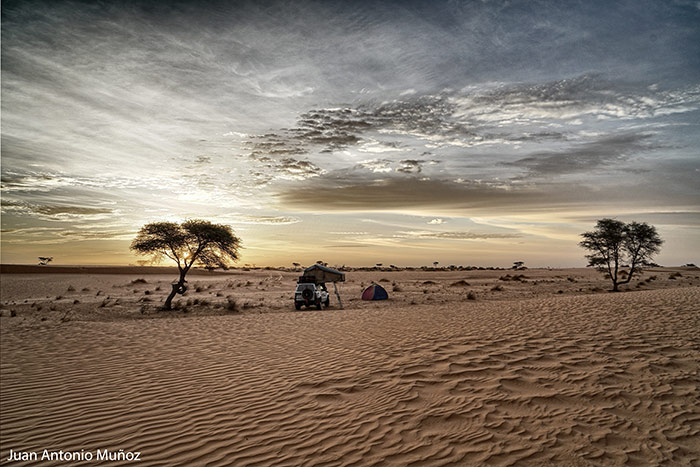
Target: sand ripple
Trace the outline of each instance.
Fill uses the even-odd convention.
[[[517,302],[465,303],[457,307],[421,307],[343,312],[335,311],[97,323],[70,322],[61,327],[3,330],[1,346],[0,427],[3,462],[9,450],[63,449],[68,450],[122,449],[142,452],[140,465],[515,465],[591,465],[652,464],[697,465],[700,451],[700,288],[687,288],[645,292],[536,299]]]

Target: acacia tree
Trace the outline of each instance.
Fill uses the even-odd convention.
[[[651,257],[659,252],[663,241],[659,236],[655,227],[647,224],[634,222],[627,224],[617,220],[606,218],[598,221],[595,230],[582,234],[583,240],[578,245],[593,252],[585,257],[589,260],[588,266],[594,267],[598,270],[607,274],[613,284],[613,291],[619,291],[618,286],[630,282],[635,273],[642,273],[642,266],[650,264]],[[625,267],[629,268],[628,272],[620,269]]]
[[[140,229],[130,248],[139,254],[150,255],[155,262],[165,257],[176,262],[179,272],[179,280],[172,284],[172,290],[163,305],[163,309],[170,310],[172,301],[176,294],[183,294],[186,290],[186,274],[195,263],[208,268],[215,267],[227,268],[230,262],[238,260],[238,251],[241,242],[228,225],[214,224],[208,221],[193,219],[180,224],[172,222],[158,222],[147,224]]]

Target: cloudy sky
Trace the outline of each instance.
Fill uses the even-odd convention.
[[[700,1],[514,1],[276,2],[73,2],[2,2],[2,263],[36,263],[36,256],[54,256],[57,264],[129,264],[137,261],[127,248],[140,226],[151,221],[202,218],[231,225],[245,244],[241,264],[285,265],[323,260],[331,264],[370,265],[377,263],[420,266],[433,263],[508,266],[518,259],[531,266],[584,266],[579,234],[603,217],[651,222],[666,241],[657,262],[674,265],[700,261]]]

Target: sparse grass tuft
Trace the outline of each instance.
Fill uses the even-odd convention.
[[[238,304],[235,299],[231,298],[228,298],[226,306],[225,305],[226,310],[233,312],[238,312],[240,311],[238,305]]]

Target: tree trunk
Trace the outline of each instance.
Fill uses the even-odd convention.
[[[163,310],[172,310],[172,301],[176,294],[180,293],[184,293],[185,285],[186,279],[185,281],[185,276],[187,271],[181,271],[179,281],[176,283],[171,284],[172,289],[169,295],[163,305]]]

